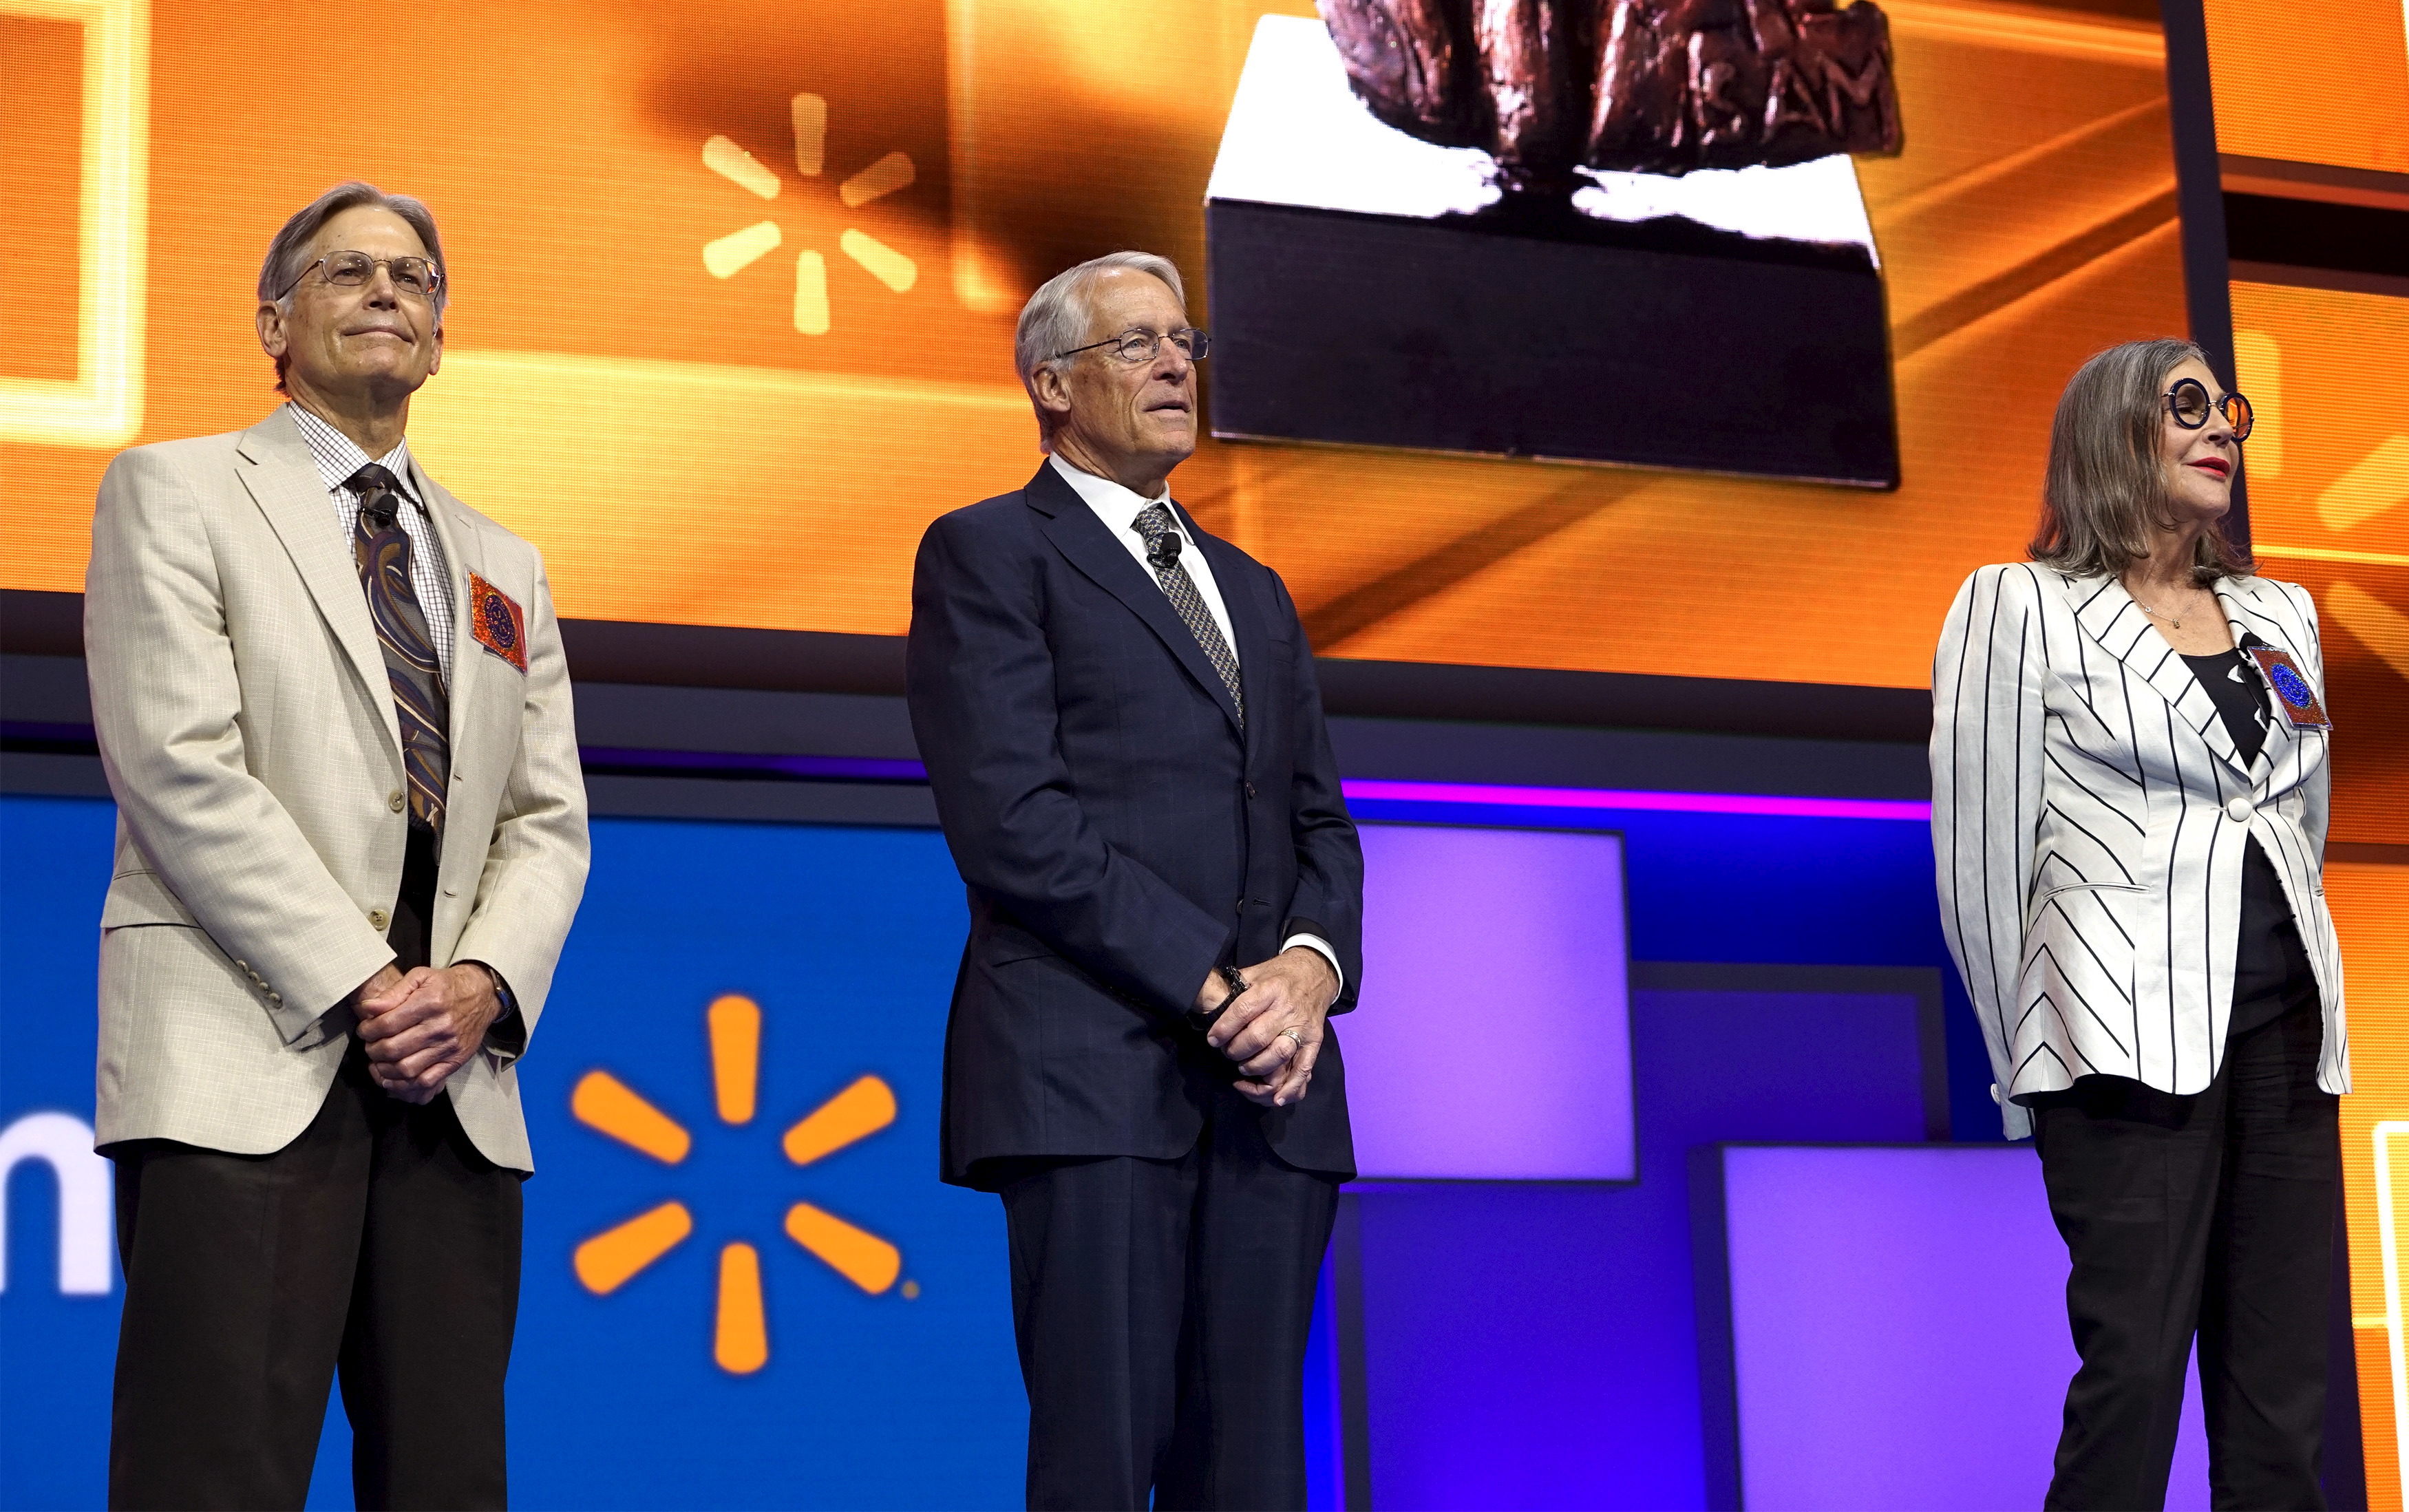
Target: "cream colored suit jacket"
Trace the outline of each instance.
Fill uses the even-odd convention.
[[[399,888],[408,825],[397,720],[387,674],[348,542],[297,425],[283,408],[248,431],[134,448],[114,459],[101,484],[85,601],[85,642],[98,743],[120,814],[114,871],[101,922],[97,1143],[157,1137],[234,1153],[270,1153],[297,1137],[318,1112],[345,1049],[346,996],[394,958],[383,937]],[[430,947],[435,965],[477,958],[498,970],[513,989],[531,1041],[587,873],[589,836],[567,670],[541,561],[535,548],[464,505],[413,466],[411,482],[440,539],[457,608],[450,697],[451,777]],[[533,1170],[513,1063],[487,1051],[455,1072],[446,1090],[470,1140],[498,1165]],[[524,608],[527,670],[487,649],[471,634],[471,572]]]

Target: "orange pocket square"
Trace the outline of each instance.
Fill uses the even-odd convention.
[[[525,611],[518,603],[475,573],[469,574],[472,634],[480,645],[523,673],[527,671]]]

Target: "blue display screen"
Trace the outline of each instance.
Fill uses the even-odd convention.
[[[595,823],[593,879],[521,1079],[539,1172],[527,1187],[524,1288],[509,1395],[513,1502],[541,1507],[1009,1505],[1020,1500],[1026,1411],[1013,1346],[1001,1214],[995,1200],[936,1181],[940,1044],[966,920],[959,881],[935,831],[607,819]],[[114,811],[106,801],[0,798],[0,1124],[49,1110],[92,1118],[95,945]],[[104,1498],[109,1380],[120,1297],[60,1293],[54,1179],[43,1160],[20,1159],[7,1179],[7,1288],[0,1308],[0,1500],[11,1507],[99,1505]],[[691,1232],[604,1295],[581,1281],[574,1256],[587,1240],[673,1201],[690,1214]],[[687,1153],[669,1164],[584,1124],[570,1110],[574,1087],[599,1070],[689,1134]],[[706,1014],[728,994],[760,1007],[756,1112],[742,1125],[721,1117]],[[781,1147],[787,1130],[867,1076],[892,1091],[893,1120],[798,1167]],[[715,1360],[723,1252],[739,1243],[757,1254],[766,1361],[739,1374]],[[801,1202],[901,1252],[893,1279],[874,1294],[788,1235],[786,1217]],[[312,1505],[348,1505],[347,1436],[339,1410],[330,1415]]]
[[[1021,1502],[1026,1413],[1011,1336],[1007,1267],[999,1204],[936,1181],[940,1045],[966,919],[959,880],[935,830],[607,818],[596,821],[593,880],[521,1077],[539,1172],[527,1188],[525,1278],[509,1397],[512,1501],[525,1507],[1006,1506]],[[1718,1139],[1913,1138],[1921,1121],[1911,1050],[1887,1074],[1891,1123],[1826,1127],[1825,1102],[1871,1105],[1781,1058],[1747,1075],[1772,1039],[1754,1018],[1718,1030],[1682,998],[1643,1015],[1632,1041],[1643,1179],[1633,1188],[1556,1188],[1470,1182],[1363,1194],[1363,1264],[1372,1485],[1394,1505],[1460,1505],[1471,1486],[1543,1505],[1703,1506],[1683,1155]],[[1601,810],[1572,825],[1562,812],[1365,801],[1358,817],[1389,823],[1609,828],[1623,835],[1633,959],[1942,965],[1927,832],[1921,824]],[[0,797],[0,1137],[42,1116],[92,1120],[97,927],[115,811],[100,799]],[[43,1158],[8,1168],[6,1293],[0,1293],[0,1507],[100,1506],[105,1493],[108,1394],[121,1288],[88,1296],[61,1291],[58,1185]],[[1951,979],[1951,1071],[1959,1138],[1998,1138],[1978,1036]],[[1306,1366],[1314,1505],[1334,1505],[1336,1382],[1324,1323]],[[327,1419],[311,1505],[348,1506],[348,1435],[339,1408]],[[722,1326],[722,1294],[759,1298],[758,1330]],[[723,1116],[724,1095],[742,1083],[754,1094],[748,1117]],[[738,1048],[757,1009],[757,1059],[745,1078]],[[741,997],[752,1009],[727,1009],[715,1055],[712,1006]],[[813,1131],[798,1165],[786,1136],[807,1118]],[[1383,962],[1366,963],[1367,1003],[1377,1010]]]

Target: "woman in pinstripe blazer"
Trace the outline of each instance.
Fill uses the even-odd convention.
[[[2320,875],[2330,780],[2315,608],[2301,587],[2257,577],[2219,532],[2250,417],[2189,342],[2131,342],[2094,356],[2071,380],[2057,410],[2034,561],[1979,569],[1961,588],[1945,623],[1934,670],[1933,826],[1943,928],[1984,1033],[2009,1138],[2036,1137],[2053,1214],[2070,1249],[2069,1312],[2082,1364],[2070,1387],[2048,1506],[2132,1509],[2163,1505],[2188,1352],[2197,1335],[2216,1506],[2317,1507],[2333,1217],[2339,1174],[2336,1095],[2349,1087],[2341,963]]]

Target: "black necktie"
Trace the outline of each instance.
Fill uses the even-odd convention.
[[[388,470],[372,463],[359,468],[345,483],[361,500],[353,544],[355,560],[387,669],[398,717],[411,822],[440,835],[448,774],[448,698],[425,614],[412,584],[412,542],[397,520],[399,481]]]

